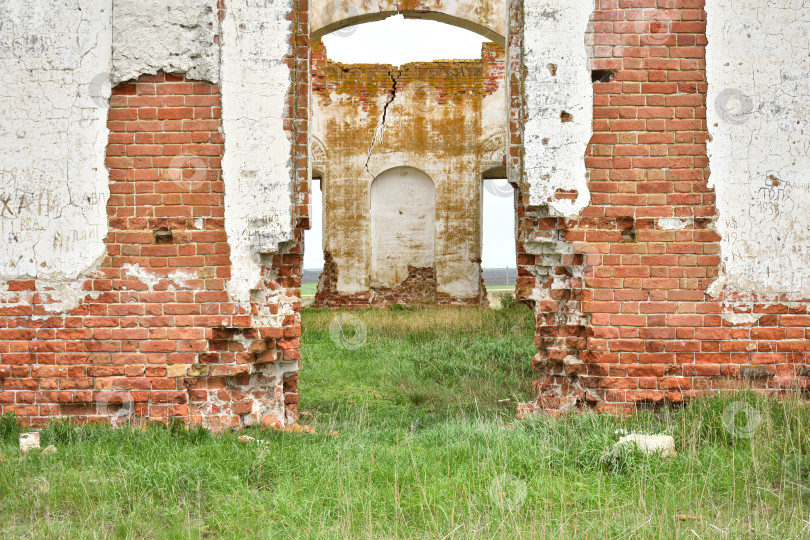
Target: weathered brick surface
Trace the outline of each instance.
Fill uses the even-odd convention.
[[[587,155],[591,204],[574,219],[552,215],[546,207],[528,207],[528,188],[522,184],[522,54],[520,1],[509,4],[509,53],[505,65],[511,94],[507,162],[518,196],[518,296],[535,307],[537,319],[536,402],[522,406],[519,413],[587,408],[624,413],[638,404],[674,402],[726,388],[748,387],[767,392],[807,389],[809,302],[742,294],[707,294],[720,269],[714,192],[708,187],[705,51],[705,14],[702,0],[597,0],[590,36],[594,69],[616,71],[612,81],[594,83],[594,133]],[[160,420],[172,416],[218,428],[251,424],[266,415],[293,421],[296,416],[300,337],[299,297],[302,230],[308,227],[309,183],[307,148],[309,91],[306,1],[290,16],[300,35],[290,43],[293,54],[287,61],[293,83],[288,97],[286,125],[294,147],[296,237],[277,254],[263,254],[264,274],[248,307],[230,303],[225,287],[231,270],[224,223],[220,94],[216,86],[172,75],[145,76],[116,88],[110,103],[108,160],[111,178],[105,258],[77,292],[83,298],[76,308],[59,313],[50,294],[36,291],[34,280],[11,280],[0,304],[0,412],[12,411],[34,426],[58,416],[107,419],[129,403],[137,414]],[[431,284],[431,275],[414,268],[418,291]],[[681,230],[663,225],[662,217],[688,220]],[[484,89],[494,83],[494,71],[483,70]],[[747,311],[748,317],[736,317],[732,310]]]
[[[230,275],[229,250],[223,222],[223,186],[220,167],[223,145],[220,123],[220,98],[217,86],[162,74],[115,87],[109,109],[110,141],[107,160],[111,178],[108,217],[107,254],[95,275],[83,283],[88,295],[79,307],[56,317],[47,311],[49,300],[31,292],[34,282],[19,281],[10,283],[27,305],[0,308],[0,336],[4,369],[0,371],[3,411],[13,411],[35,426],[54,416],[72,416],[81,419],[106,418],[122,403],[130,403],[135,414],[159,419],[171,416],[217,428],[250,424],[266,414],[294,419],[297,397],[292,377],[297,368],[300,327],[295,315],[284,316],[279,327],[263,327],[257,315],[263,309],[275,314],[284,304],[281,294],[268,298],[266,304],[243,307],[230,303],[224,286]],[[267,270],[266,288],[298,295],[300,256],[294,247],[289,254],[276,255]]]
[[[716,216],[715,195],[708,185],[705,54],[705,14],[702,0],[631,2],[598,0],[591,31],[594,69],[615,70],[615,80],[594,83],[594,132],[586,159],[590,177],[591,204],[575,219],[550,216],[545,208],[527,208],[525,188],[519,209],[518,296],[535,299],[538,351],[533,366],[538,373],[536,402],[522,406],[520,414],[538,410],[562,411],[585,406],[608,412],[627,412],[640,403],[676,402],[719,389],[746,387],[773,392],[806,388],[807,302],[784,303],[751,295],[711,297],[706,291],[719,274],[719,237],[712,227]],[[732,310],[731,304],[753,314],[755,321],[734,324],[723,318]],[[662,226],[661,217],[689,220],[681,231]],[[520,135],[513,124],[511,160],[518,163]]]
[[[295,165],[296,227],[294,238],[275,253],[262,254],[263,275],[246,306],[231,303],[225,286],[231,273],[228,243],[224,226],[224,187],[221,171],[223,141],[219,87],[168,73],[145,77],[114,87],[108,115],[109,141],[106,158],[110,176],[106,254],[96,271],[81,284],[79,307],[60,313],[50,295],[36,292],[33,280],[11,281],[0,305],[0,412],[14,412],[30,425],[38,426],[55,417],[67,416],[82,420],[122,420],[124,412],[159,420],[173,417],[216,429],[252,425],[268,415],[283,423],[297,420],[297,379],[300,360],[300,284],[303,228],[307,227],[309,178],[307,150],[308,91],[307,1],[299,0],[290,18],[300,36],[291,38],[291,53],[286,59],[293,83],[288,94],[285,127],[294,143],[290,156]],[[226,7],[219,1],[220,20]]]

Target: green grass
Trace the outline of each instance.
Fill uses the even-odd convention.
[[[318,283],[306,283],[301,285],[301,296],[313,296],[316,294]]]
[[[301,285],[301,296],[313,296],[316,294],[318,283],[305,283]],[[493,286],[488,286],[486,287],[488,291],[515,290],[515,285],[495,285]]]
[[[354,350],[338,347],[328,332],[336,312],[305,310],[301,384],[302,422],[317,428],[314,435],[247,430],[248,434],[270,442],[270,446],[238,444],[236,434],[211,435],[203,430],[184,431],[183,426],[116,429],[55,423],[41,433],[43,445],[56,444],[58,454],[17,459],[16,439],[19,428],[8,416],[0,420],[0,452],[7,457],[0,465],[0,536],[7,538],[470,538],[800,538],[809,536],[810,488],[810,410],[796,398],[780,404],[746,393],[699,400],[684,408],[641,412],[629,419],[579,413],[558,419],[539,417],[520,422],[514,420],[516,402],[531,398],[529,363],[533,352],[533,314],[507,300],[505,310],[458,309],[353,311],[365,330],[355,337],[350,319],[343,320],[343,338]],[[612,449],[617,429],[673,434],[679,455],[671,460]],[[737,402],[748,406],[758,421],[749,438],[742,413],[733,426],[726,418]]]

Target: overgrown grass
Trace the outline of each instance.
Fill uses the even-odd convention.
[[[366,326],[365,342],[356,351],[338,347],[328,332],[335,312],[311,311],[303,315],[302,421],[316,427],[316,435],[247,430],[250,435],[270,442],[270,446],[237,443],[237,434],[214,435],[180,426],[113,429],[56,422],[41,432],[43,445],[56,444],[59,453],[16,460],[16,422],[0,418],[0,452],[7,457],[0,465],[0,530],[3,537],[88,538],[470,538],[807,538],[810,485],[810,411],[798,398],[780,404],[746,392],[697,401],[684,408],[641,412],[629,419],[588,414],[514,421],[515,403],[530,396],[533,326],[531,313],[508,301],[505,310],[393,310],[352,312]],[[643,455],[632,449],[613,450],[617,429],[674,435],[679,456],[669,459]]]
[[[301,379],[301,392],[306,404],[321,411],[339,409],[368,400],[379,401],[381,396],[390,402],[391,407],[373,407],[372,411],[380,411],[386,420],[390,415],[389,409],[417,414],[424,410],[455,415],[457,411],[503,413],[513,418],[517,402],[528,400],[531,395],[531,358],[536,352],[533,343],[534,326],[532,314],[527,307],[507,301],[506,308],[498,310],[461,308],[412,309],[396,306],[386,310],[365,310],[346,313],[343,317],[350,347],[340,347],[340,334],[336,344],[329,331],[336,314],[328,310],[312,310],[305,313],[303,321],[304,362],[309,371]],[[351,341],[355,329],[365,334],[365,340]],[[406,404],[422,406],[411,410],[402,408]]]

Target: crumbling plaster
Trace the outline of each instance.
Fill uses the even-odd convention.
[[[291,158],[293,141],[284,128],[287,109],[286,97],[291,87],[291,71],[284,58],[291,53],[293,22],[287,18],[292,10],[292,1],[277,2],[248,0],[229,0],[222,30],[221,86],[223,97],[222,122],[225,135],[225,152],[222,166],[225,185],[225,221],[230,251],[232,274],[228,287],[232,300],[241,303],[249,303],[251,291],[257,287],[261,277],[261,254],[277,253],[281,243],[291,241],[293,237],[292,213],[293,169]]]
[[[409,64],[400,67],[326,64],[323,84],[314,84],[312,110],[312,136],[316,141],[315,166],[324,171],[324,248],[337,266],[337,292],[346,295],[361,293],[379,285],[394,286],[394,282],[374,283],[370,202],[372,183],[379,175],[397,167],[412,166],[425,173],[435,184],[435,254],[433,258],[438,294],[455,299],[476,299],[480,294],[481,221],[480,214],[482,172],[495,164],[503,165],[506,136],[506,95],[502,83],[484,90],[482,63],[478,60]],[[397,275],[401,281],[408,277],[401,266]]]
[[[0,2],[0,55],[3,67],[0,80],[0,279],[36,279],[38,289],[55,289],[51,293],[60,308],[77,303],[80,296],[76,280],[98,265],[105,253],[104,239],[107,232],[108,175],[104,163],[108,136],[106,99],[109,95],[109,86],[103,87],[111,69],[112,9],[111,0],[62,0],[56,3],[42,0]]]
[[[227,133],[223,175],[226,183],[226,218],[234,268],[230,289],[233,298],[245,303],[260,276],[259,253],[277,253],[279,244],[292,239],[290,136],[284,131],[285,99],[290,87],[290,70],[283,60],[290,52],[291,4],[229,0],[222,25],[222,48],[213,45],[220,32],[214,0],[186,0],[181,2],[112,0],[64,0],[55,6],[40,0],[29,2],[0,2],[0,53],[3,57],[0,146],[3,179],[0,206],[0,278],[36,278],[44,288],[66,282],[76,291],[76,280],[89,273],[105,253],[107,176],[103,163],[106,137],[106,84],[161,70],[182,72],[202,80],[223,82],[223,129]],[[765,1],[707,0],[708,117],[711,182],[716,190],[723,262],[722,275],[713,289],[804,296],[810,295],[810,241],[806,171],[810,166],[807,144],[810,58],[806,37],[810,28],[810,13],[804,0]],[[562,215],[574,215],[589,203],[584,155],[591,134],[592,98],[584,36],[593,7],[589,0],[577,0],[564,6],[549,0],[525,1],[524,49],[526,121],[524,126],[525,170],[532,206],[546,205]],[[357,5],[323,0],[312,4],[314,32],[359,14],[409,10],[439,12],[465,19],[504,36],[506,15],[497,2],[429,6],[380,2]],[[576,191],[576,199],[556,199],[557,190]]]
[[[113,83],[134,79],[143,74],[155,74],[161,71],[169,73],[184,73],[192,79],[217,83],[219,79],[219,47],[215,44],[219,29],[216,0],[113,0],[113,60],[112,79]]]
[[[807,0],[708,0],[706,4],[707,18],[707,73],[708,83],[707,110],[709,131],[712,138],[708,144],[711,171],[710,182],[716,192],[722,263],[720,278],[714,283],[711,292],[733,291],[773,297],[781,293],[803,298],[810,297],[810,128],[810,5]]]
[[[524,170],[529,189],[531,206],[547,205],[561,215],[574,215],[587,206],[590,200],[585,162],[586,149],[592,135],[593,93],[585,41],[585,34],[594,8],[593,0],[579,0],[563,3],[552,0],[525,0],[524,5],[526,24],[524,28],[525,106],[524,141]],[[554,196],[558,190],[578,192],[575,199],[559,199]]]
[[[69,302],[53,304],[61,311],[79,303],[79,279],[93,271],[105,254],[104,240],[107,230],[108,175],[104,163],[108,135],[107,114],[110,83],[160,71],[181,72],[206,81],[223,81],[223,130],[228,134],[223,168],[226,187],[226,222],[234,271],[228,288],[233,300],[245,303],[260,279],[260,254],[279,252],[279,244],[292,239],[292,175],[290,135],[283,129],[291,74],[284,58],[291,52],[292,2],[229,1],[223,26],[221,67],[215,37],[219,32],[215,1],[143,2],[100,0],[65,0],[54,6],[45,2],[0,2],[0,54],[4,59],[0,108],[0,159],[2,163],[2,196],[0,202],[0,278],[35,278],[39,288],[57,289],[50,295]]]

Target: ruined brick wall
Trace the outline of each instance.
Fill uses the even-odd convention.
[[[446,61],[407,64],[399,68],[386,65],[345,65],[327,60],[325,49],[316,43],[313,56],[313,97],[312,126],[314,167],[323,173],[325,266],[314,305],[319,306],[354,306],[392,303],[430,303],[479,304],[486,298],[481,276],[481,175],[491,168],[504,166],[505,138],[504,52],[496,44],[484,44],[484,60]],[[375,269],[383,256],[394,259],[395,252],[374,246],[379,232],[373,206],[375,186],[386,172],[405,165],[425,172],[435,185],[435,208],[424,218],[435,222],[435,233],[430,223],[430,257],[418,257],[414,252],[391,277]],[[414,191],[408,196],[400,196],[402,222],[386,225],[392,235],[406,227],[409,208],[416,203]],[[402,245],[413,252],[416,243],[409,240]]]
[[[17,294],[3,300],[14,307],[0,307],[0,344],[3,362],[0,373],[0,403],[35,426],[57,416],[93,419],[123,418],[131,414],[157,419],[174,417],[216,428],[247,425],[269,416],[282,422],[296,418],[300,325],[296,316],[300,269],[300,248],[292,245],[289,253],[274,255],[267,265],[262,300],[247,308],[231,302],[225,289],[230,275],[229,247],[224,229],[223,186],[220,164],[223,150],[220,115],[221,99],[216,85],[160,74],[115,87],[109,109],[110,143],[107,150],[111,194],[107,203],[109,230],[105,243],[107,254],[95,275],[83,284],[87,295],[80,306],[56,317],[47,311],[48,296],[34,292],[34,281],[9,281],[9,289]]]
[[[309,179],[307,152],[308,50],[306,40],[291,33],[284,65],[286,83],[277,105],[284,117],[279,123],[293,173],[285,180],[292,188],[286,210],[292,218],[290,239],[273,248],[269,242],[251,242],[259,272],[249,285],[247,302],[235,299],[233,254],[234,238],[227,233],[228,196],[238,195],[228,189],[223,164],[226,137],[240,138],[238,132],[223,127],[223,95],[218,84],[160,72],[115,86],[108,108],[101,87],[111,79],[109,72],[88,77],[78,72],[79,84],[65,110],[88,117],[89,110],[105,115],[109,136],[101,134],[102,173],[109,176],[109,188],[87,192],[87,175],[75,174],[76,157],[67,159],[74,176],[56,173],[39,180],[25,172],[38,166],[25,162],[22,169],[3,173],[2,199],[27,201],[33,191],[44,204],[19,204],[23,212],[1,216],[4,233],[25,223],[43,223],[41,227],[1,239],[23,246],[37,239],[49,249],[42,260],[57,267],[85,242],[101,242],[103,254],[91,268],[75,276],[10,277],[6,270],[0,283],[0,413],[13,412],[28,424],[39,427],[54,417],[121,422],[134,415],[165,421],[169,416],[218,430],[266,422],[283,425],[297,419],[300,319],[301,229],[306,226]],[[59,218],[57,202],[83,210],[84,216],[92,216],[90,209],[99,207],[107,222],[89,227],[77,220],[57,228],[54,236],[46,229]],[[307,35],[307,2],[298,2],[286,16],[295,32]],[[37,65],[28,72],[48,71],[52,49],[22,54],[20,60]],[[265,222],[256,222],[251,230],[267,241]],[[146,69],[127,56],[123,70]],[[41,129],[39,116],[28,123],[30,134]],[[233,1],[231,19],[245,15]],[[229,22],[224,5],[220,2],[219,21]],[[58,156],[64,148],[54,143],[47,150]],[[210,53],[201,69],[210,74]],[[103,19],[111,14],[102,10],[94,13]],[[60,191],[67,180],[67,199]],[[189,59],[172,56],[172,61],[185,62]],[[243,61],[232,53],[230,63]],[[23,141],[35,150],[35,141]],[[211,12],[199,11],[202,20]]]
[[[546,206],[530,206],[528,186],[523,185],[519,208],[519,291],[534,302],[537,316],[536,402],[523,405],[519,412],[571,410],[585,406],[608,412],[626,412],[639,404],[676,402],[719,389],[748,387],[767,392],[807,390],[808,305],[806,296],[726,291],[716,285],[723,268],[715,193],[708,183],[711,174],[706,147],[709,131],[706,119],[706,14],[701,0],[626,6],[615,0],[599,0],[590,26],[589,47],[600,82],[594,82],[593,136],[586,155],[590,204],[575,216],[558,215]],[[512,140],[519,143],[519,125]]]
[[[0,22],[2,191],[0,202],[0,412],[12,411],[34,426],[58,416],[119,421],[133,413],[156,419],[175,417],[216,428],[295,420],[299,361],[301,234],[308,225],[309,185],[308,3],[184,0],[157,18],[126,0],[114,0],[116,21],[104,1],[79,0],[69,4],[5,2]],[[519,296],[534,305],[537,317],[537,401],[521,406],[520,413],[591,408],[624,413],[638,404],[673,402],[725,388],[751,387],[765,392],[806,391],[810,284],[806,183],[810,55],[806,55],[810,15],[794,2],[753,0],[742,10],[718,0],[597,0],[587,32],[583,23],[590,1],[523,0],[510,3],[507,68],[509,97],[508,170],[517,189]],[[388,71],[358,84],[357,100],[376,121],[384,107],[396,110]],[[483,83],[472,92],[491,92],[500,63],[450,65]],[[435,112],[446,97],[442,85],[425,85],[438,91],[410,92],[411,102]],[[417,267],[407,272],[423,285],[435,278],[440,299],[442,272],[438,264],[433,275]],[[164,36],[160,50],[144,58],[140,43]],[[588,56],[600,82],[581,85]],[[313,139],[312,154],[328,164],[327,146]],[[107,108],[104,86],[125,79]],[[497,165],[498,136],[493,132],[492,153],[480,163]],[[472,217],[464,227],[468,239],[477,235]],[[332,287],[347,273],[334,272]]]

